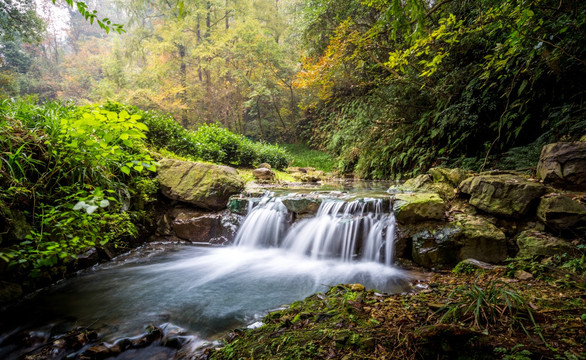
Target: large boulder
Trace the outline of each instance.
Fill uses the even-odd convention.
[[[162,192],[168,198],[186,203],[192,204],[198,207],[210,210],[218,210],[226,208],[229,197],[234,194],[241,192],[244,188],[244,182],[235,169],[225,166],[199,163],[169,159],[162,159],[158,171],[158,177]]]
[[[506,174],[500,174],[496,175],[482,175],[471,177],[463,181],[459,187],[459,192],[470,195],[470,204],[481,210],[494,215],[501,216],[508,216],[517,218],[527,214],[530,210],[536,201],[545,191],[545,187],[541,184],[526,179],[518,175]]]
[[[434,267],[442,268],[452,266],[463,260],[471,258],[485,262],[496,263],[504,261],[507,257],[507,247],[505,234],[497,227],[483,217],[458,214],[455,220],[446,225],[426,228],[412,235],[412,258],[418,264],[429,268]]]
[[[440,220],[444,218],[445,210],[445,201],[436,193],[412,193],[394,194],[393,207],[396,219],[400,223],[413,223],[430,220]]]
[[[533,230],[526,230],[519,234],[516,240],[517,245],[519,248],[519,252],[517,253],[517,257],[548,256],[560,255],[566,253],[571,253],[575,251],[574,247],[568,242],[557,238],[549,234]]]
[[[458,235],[458,239],[461,245],[458,255],[459,260],[463,260],[469,258],[491,263],[496,263],[504,261],[507,257],[507,249],[506,236],[500,229],[483,217],[477,216],[469,216],[462,214],[457,214],[451,225],[461,229]]]
[[[586,206],[579,201],[573,199],[570,195],[556,194],[551,194],[541,199],[537,211],[537,215],[540,221],[542,222],[551,229],[558,231],[563,231],[567,230],[578,231],[582,228],[586,227]]]
[[[549,184],[557,187],[581,191],[586,190],[586,142],[574,142],[570,143],[555,143],[547,145],[543,147],[537,167],[537,175],[545,184]]]
[[[409,179],[402,185],[398,187],[391,187],[388,192],[404,192],[415,191],[437,193],[442,199],[447,200],[452,200],[455,196],[455,190],[451,183],[443,182],[434,182],[432,176],[428,174],[422,174],[415,178]]]

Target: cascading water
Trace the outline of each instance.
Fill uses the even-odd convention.
[[[327,199],[322,202],[315,217],[300,220],[288,228],[287,223],[288,214],[287,209],[280,199],[270,194],[262,198],[259,204],[250,211],[237,234],[235,244],[239,246],[270,247],[280,247],[292,253],[308,256],[313,259],[336,259],[346,262],[354,260],[380,262],[388,266],[392,265],[395,225],[395,219],[391,209],[384,211],[382,199],[363,199],[351,201],[345,201],[337,199]]]
[[[242,222],[233,246],[224,247],[196,246],[177,244],[151,244],[130,254],[54,286],[15,308],[0,314],[0,358],[13,360],[40,344],[32,344],[29,348],[9,342],[13,335],[26,330],[46,337],[62,335],[75,326],[90,326],[100,333],[101,341],[111,342],[140,333],[147,324],[162,325],[169,323],[182,327],[193,336],[193,346],[231,329],[258,321],[267,311],[340,283],[360,283],[383,292],[398,292],[403,290],[412,276],[391,265],[395,221],[386,201],[381,199],[341,200],[338,194],[330,194],[331,199],[323,199],[316,215],[290,223],[293,217],[286,208],[283,197],[269,196],[250,204],[248,215]],[[151,358],[140,354],[135,358]]]

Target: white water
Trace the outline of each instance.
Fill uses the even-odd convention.
[[[357,283],[386,292],[399,292],[404,290],[411,276],[392,266],[392,253],[395,223],[393,214],[382,206],[381,200],[369,199],[358,201],[324,200],[315,218],[302,219],[290,226],[291,216],[279,198],[266,198],[251,210],[239,229],[235,247],[199,247],[180,245],[150,244],[84,275],[70,279],[38,295],[20,306],[0,315],[0,358],[17,359],[20,350],[2,342],[11,334],[25,329],[59,335],[65,333],[74,326],[90,326],[98,331],[103,340],[112,341],[118,338],[140,334],[146,325],[170,323],[183,327],[200,342],[235,328],[258,321],[268,311],[340,283]]]
[[[343,262],[357,261],[383,263],[388,266],[392,266],[395,229],[395,217],[390,209],[382,209],[382,199],[363,199],[351,201],[336,200],[323,200],[315,217],[301,220],[288,227],[287,220],[290,216],[280,199],[270,195],[262,199],[260,203],[249,212],[236,236],[236,245],[242,247],[278,247],[296,255],[305,255],[314,260],[323,259],[336,259]]]

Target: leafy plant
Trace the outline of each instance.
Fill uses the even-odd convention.
[[[476,328],[487,328],[490,324],[508,323],[512,326],[520,326],[527,332],[524,323],[529,322],[533,327],[535,331],[539,334],[539,327],[535,321],[530,307],[525,299],[507,284],[501,281],[490,281],[484,289],[476,283],[456,288],[448,297],[448,303],[437,311],[442,314],[438,322],[449,322],[454,321],[458,322],[469,323]]]

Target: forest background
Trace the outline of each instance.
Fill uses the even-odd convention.
[[[543,144],[550,142],[579,140],[586,132],[584,97],[586,78],[586,5],[583,1],[551,0],[412,1],[384,0],[90,0],[82,2],[87,12],[79,11],[75,1],[23,0],[2,0],[0,20],[0,98],[30,97],[28,102],[73,101],[79,104],[117,102],[171,115],[185,128],[196,129],[203,124],[214,123],[254,140],[275,143],[306,143],[334,155],[338,171],[368,178],[406,178],[439,164],[477,169],[533,167]],[[108,31],[85,20],[83,14],[102,20]],[[13,22],[16,7],[19,21]],[[125,24],[119,29],[109,23]]]

